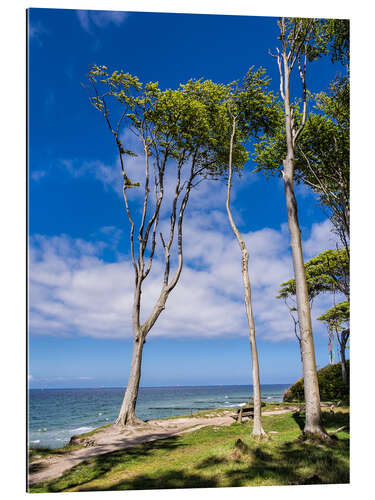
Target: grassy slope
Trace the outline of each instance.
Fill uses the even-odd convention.
[[[73,444],[68,444],[63,447],[54,449],[37,445],[35,445],[29,448],[29,464],[42,458],[51,458],[63,455],[84,447],[83,444],[75,443]],[[235,413],[231,410],[225,409],[217,409],[194,412],[193,414],[185,414],[177,416],[172,416],[164,418],[163,420],[167,420],[183,418],[200,417],[210,417],[223,416]],[[282,409],[290,406],[290,403],[267,403],[262,411],[269,411]],[[74,437],[84,438],[92,436],[103,429],[104,429],[112,424],[106,424],[91,431],[77,435]],[[194,420],[192,425],[194,427]]]
[[[110,453],[87,460],[68,471],[61,477],[32,487],[29,492],[85,491],[102,490],[188,488],[235,486],[277,485],[329,483],[349,483],[349,433],[344,431],[337,434],[338,440],[329,445],[318,443],[295,441],[301,431],[302,421],[291,413],[264,417],[264,426],[267,431],[276,431],[269,442],[258,443],[250,439],[251,423],[239,424],[235,423],[228,427],[219,427],[211,426],[187,434]],[[342,409],[334,415],[323,414],[325,427],[331,430],[349,424],[349,410]],[[245,452],[234,451],[234,443],[240,437],[248,447]]]

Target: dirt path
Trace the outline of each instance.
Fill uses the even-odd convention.
[[[104,429],[85,439],[87,446],[63,455],[46,458],[31,462],[29,469],[29,485],[59,477],[62,473],[87,459],[103,454],[144,443],[166,438],[193,431],[203,427],[211,425],[222,426],[230,426],[234,421],[231,416],[232,412],[228,412],[225,416],[216,416],[181,418],[165,420],[150,420],[143,426],[132,427],[125,430],[121,430],[115,426],[111,426]],[[268,415],[285,413],[291,411],[291,409],[285,409],[266,412],[263,413],[264,416]]]

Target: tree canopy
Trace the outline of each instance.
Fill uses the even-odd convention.
[[[295,164],[294,177],[297,183],[304,183],[312,188],[317,195],[321,205],[327,209],[334,226],[345,246],[348,246],[350,219],[350,178],[349,174],[350,162],[350,133],[349,122],[350,118],[349,81],[346,77],[337,79],[331,84],[328,92],[322,92],[310,97],[315,103],[314,112],[310,113],[299,139],[295,152]],[[256,171],[263,171],[267,176],[280,175],[282,170],[282,162],[286,155],[285,132],[285,127],[280,115],[278,129],[274,128],[274,134],[265,134],[255,146],[254,157],[256,164]],[[293,110],[296,122],[301,121],[301,115],[298,109],[298,105],[294,104]]]
[[[317,319],[327,324],[328,328],[331,330],[340,331],[346,328],[350,318],[350,306],[348,301],[344,301],[329,309]]]
[[[322,252],[305,263],[305,271],[310,301],[320,293],[331,292],[335,290],[341,292],[348,297],[350,292],[349,281],[349,261],[347,253],[344,248],[335,250],[330,249]],[[281,284],[282,285],[276,298],[289,299],[294,297],[296,292],[295,280],[291,279]]]

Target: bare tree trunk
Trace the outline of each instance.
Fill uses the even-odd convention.
[[[334,363],[335,352],[334,345],[334,335],[333,331],[329,330],[328,332],[329,340],[328,344],[329,356],[329,361],[332,366]]]
[[[139,326],[140,293],[137,293],[137,288],[135,294],[133,310],[133,328],[134,332],[133,351],[128,384],[125,393],[120,412],[115,424],[120,426],[135,425],[144,422],[135,415],[135,410],[138,394],[141,375],[141,371],[143,347],[148,333],[157,320],[161,313],[165,308],[166,301],[171,290],[167,287],[163,287],[159,297],[148,319],[143,325]]]
[[[143,423],[135,414],[135,409],[138,395],[141,372],[142,354],[144,341],[138,333],[134,338],[133,347],[133,351],[129,376],[128,383],[118,418],[114,423],[122,427],[128,425],[135,425]]]
[[[345,384],[347,384],[347,376],[346,367],[345,350],[345,346],[341,344],[340,349],[341,360],[342,372],[342,379]]]
[[[300,328],[301,342],[301,348],[304,382],[304,387],[306,406],[306,419],[304,431],[305,434],[317,434],[323,436],[327,435],[321,423],[320,399],[312,329],[310,307],[302,250],[301,237],[297,213],[297,205],[294,193],[293,184],[293,163],[294,159],[289,157],[284,162],[284,187],[288,218],[288,223],[290,235],[290,241],[296,285],[297,308]]]
[[[340,335],[336,330],[336,334],[340,348],[340,352],[342,371],[342,379],[345,385],[349,383],[348,378],[346,367],[346,360],[345,351],[346,347],[349,337],[350,333],[350,329],[348,327],[347,329],[343,330]]]
[[[249,337],[251,349],[252,365],[253,396],[254,406],[254,416],[252,436],[259,438],[268,437],[262,426],[261,415],[261,394],[260,387],[259,366],[258,357],[255,334],[255,325],[252,308],[251,299],[251,290],[248,267],[249,254],[244,241],[234,222],[230,207],[230,197],[232,174],[232,157],[233,143],[236,127],[236,117],[233,117],[233,127],[230,142],[229,165],[229,171],[227,191],[226,207],[231,227],[238,241],[242,255],[242,276],[244,285],[245,299],[245,304],[249,330]]]

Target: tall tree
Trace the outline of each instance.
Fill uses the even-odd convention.
[[[90,103],[102,114],[115,142],[122,170],[124,203],[130,226],[130,248],[135,277],[132,314],[133,348],[129,379],[120,411],[116,424],[120,426],[134,425],[140,422],[135,412],[141,374],[142,353],[147,336],[165,307],[169,295],[179,280],[183,264],[183,219],[191,191],[202,179],[209,177],[217,177],[226,171],[228,151],[223,133],[228,127],[229,120],[223,103],[228,95],[228,87],[208,81],[190,81],[176,90],[161,91],[156,83],[151,82],[143,86],[136,77],[122,71],[109,74],[105,66],[94,66],[89,73],[91,88]],[[171,204],[165,211],[164,217],[170,222],[165,233],[159,231],[163,256],[164,274],[161,280],[159,296],[145,321],[141,320],[143,282],[149,275],[156,252],[158,227],[165,195],[165,184],[167,172],[175,178]],[[137,173],[137,182],[131,181],[125,159],[136,154],[125,145],[126,138],[125,129],[133,132],[143,147],[144,169],[142,183],[144,187],[143,202],[140,207],[127,193],[130,188],[140,186],[141,172]],[[234,168],[242,167],[248,156],[244,146],[236,143],[234,149]],[[119,119],[113,118],[117,110]],[[173,262],[176,267],[172,273]]]
[[[270,80],[264,77],[265,72],[262,68],[254,72],[251,67],[244,81],[243,88],[235,91],[231,101],[227,104],[228,112],[232,122],[232,128],[230,137],[227,187],[226,208],[231,227],[240,247],[242,257],[241,262],[242,277],[244,286],[245,306],[248,324],[252,364],[253,397],[254,409],[254,417],[252,435],[258,439],[268,438],[262,426],[261,413],[261,396],[258,351],[256,343],[255,324],[251,296],[251,286],[249,272],[249,252],[242,236],[234,220],[230,205],[233,170],[233,147],[237,136],[244,140],[259,133],[272,128],[276,114],[273,94],[265,91]]]
[[[295,154],[299,138],[305,126],[307,117],[307,98],[306,75],[307,61],[315,58],[319,52],[319,45],[321,41],[321,32],[317,22],[313,19],[292,18],[292,19],[281,18],[279,22],[281,49],[277,48],[276,58],[280,76],[280,93],[284,108],[284,135],[286,152],[281,173],[283,178],[294,273],[295,277],[298,318],[301,340],[301,349],[306,407],[306,418],[304,430],[304,434],[318,435],[323,438],[329,438],[322,425],[321,420],[320,400],[311,317],[308,291],[305,273],[300,230],[297,211],[297,204],[294,189]],[[291,76],[296,63],[302,87],[302,109],[300,113],[296,113],[296,105],[291,98]]]
[[[344,383],[347,384],[348,380],[346,368],[346,359],[345,352],[350,334],[349,322],[350,314],[350,306],[348,301],[344,301],[334,306],[321,315],[318,319],[326,324],[331,335],[335,332],[340,349],[342,372],[342,378]]]
[[[254,410],[254,418],[252,435],[258,438],[266,437],[267,436],[263,428],[261,418],[261,399],[260,380],[258,354],[255,333],[255,325],[251,297],[251,287],[248,267],[249,257],[249,253],[245,243],[234,221],[230,206],[230,197],[232,181],[232,150],[234,138],[236,130],[236,117],[234,114],[233,119],[233,127],[230,142],[229,165],[229,171],[227,187],[227,191],[226,208],[231,227],[236,237],[241,250],[242,258],[242,263],[241,268],[244,287],[246,313],[248,322],[250,346],[251,347],[252,369],[253,394]]]

